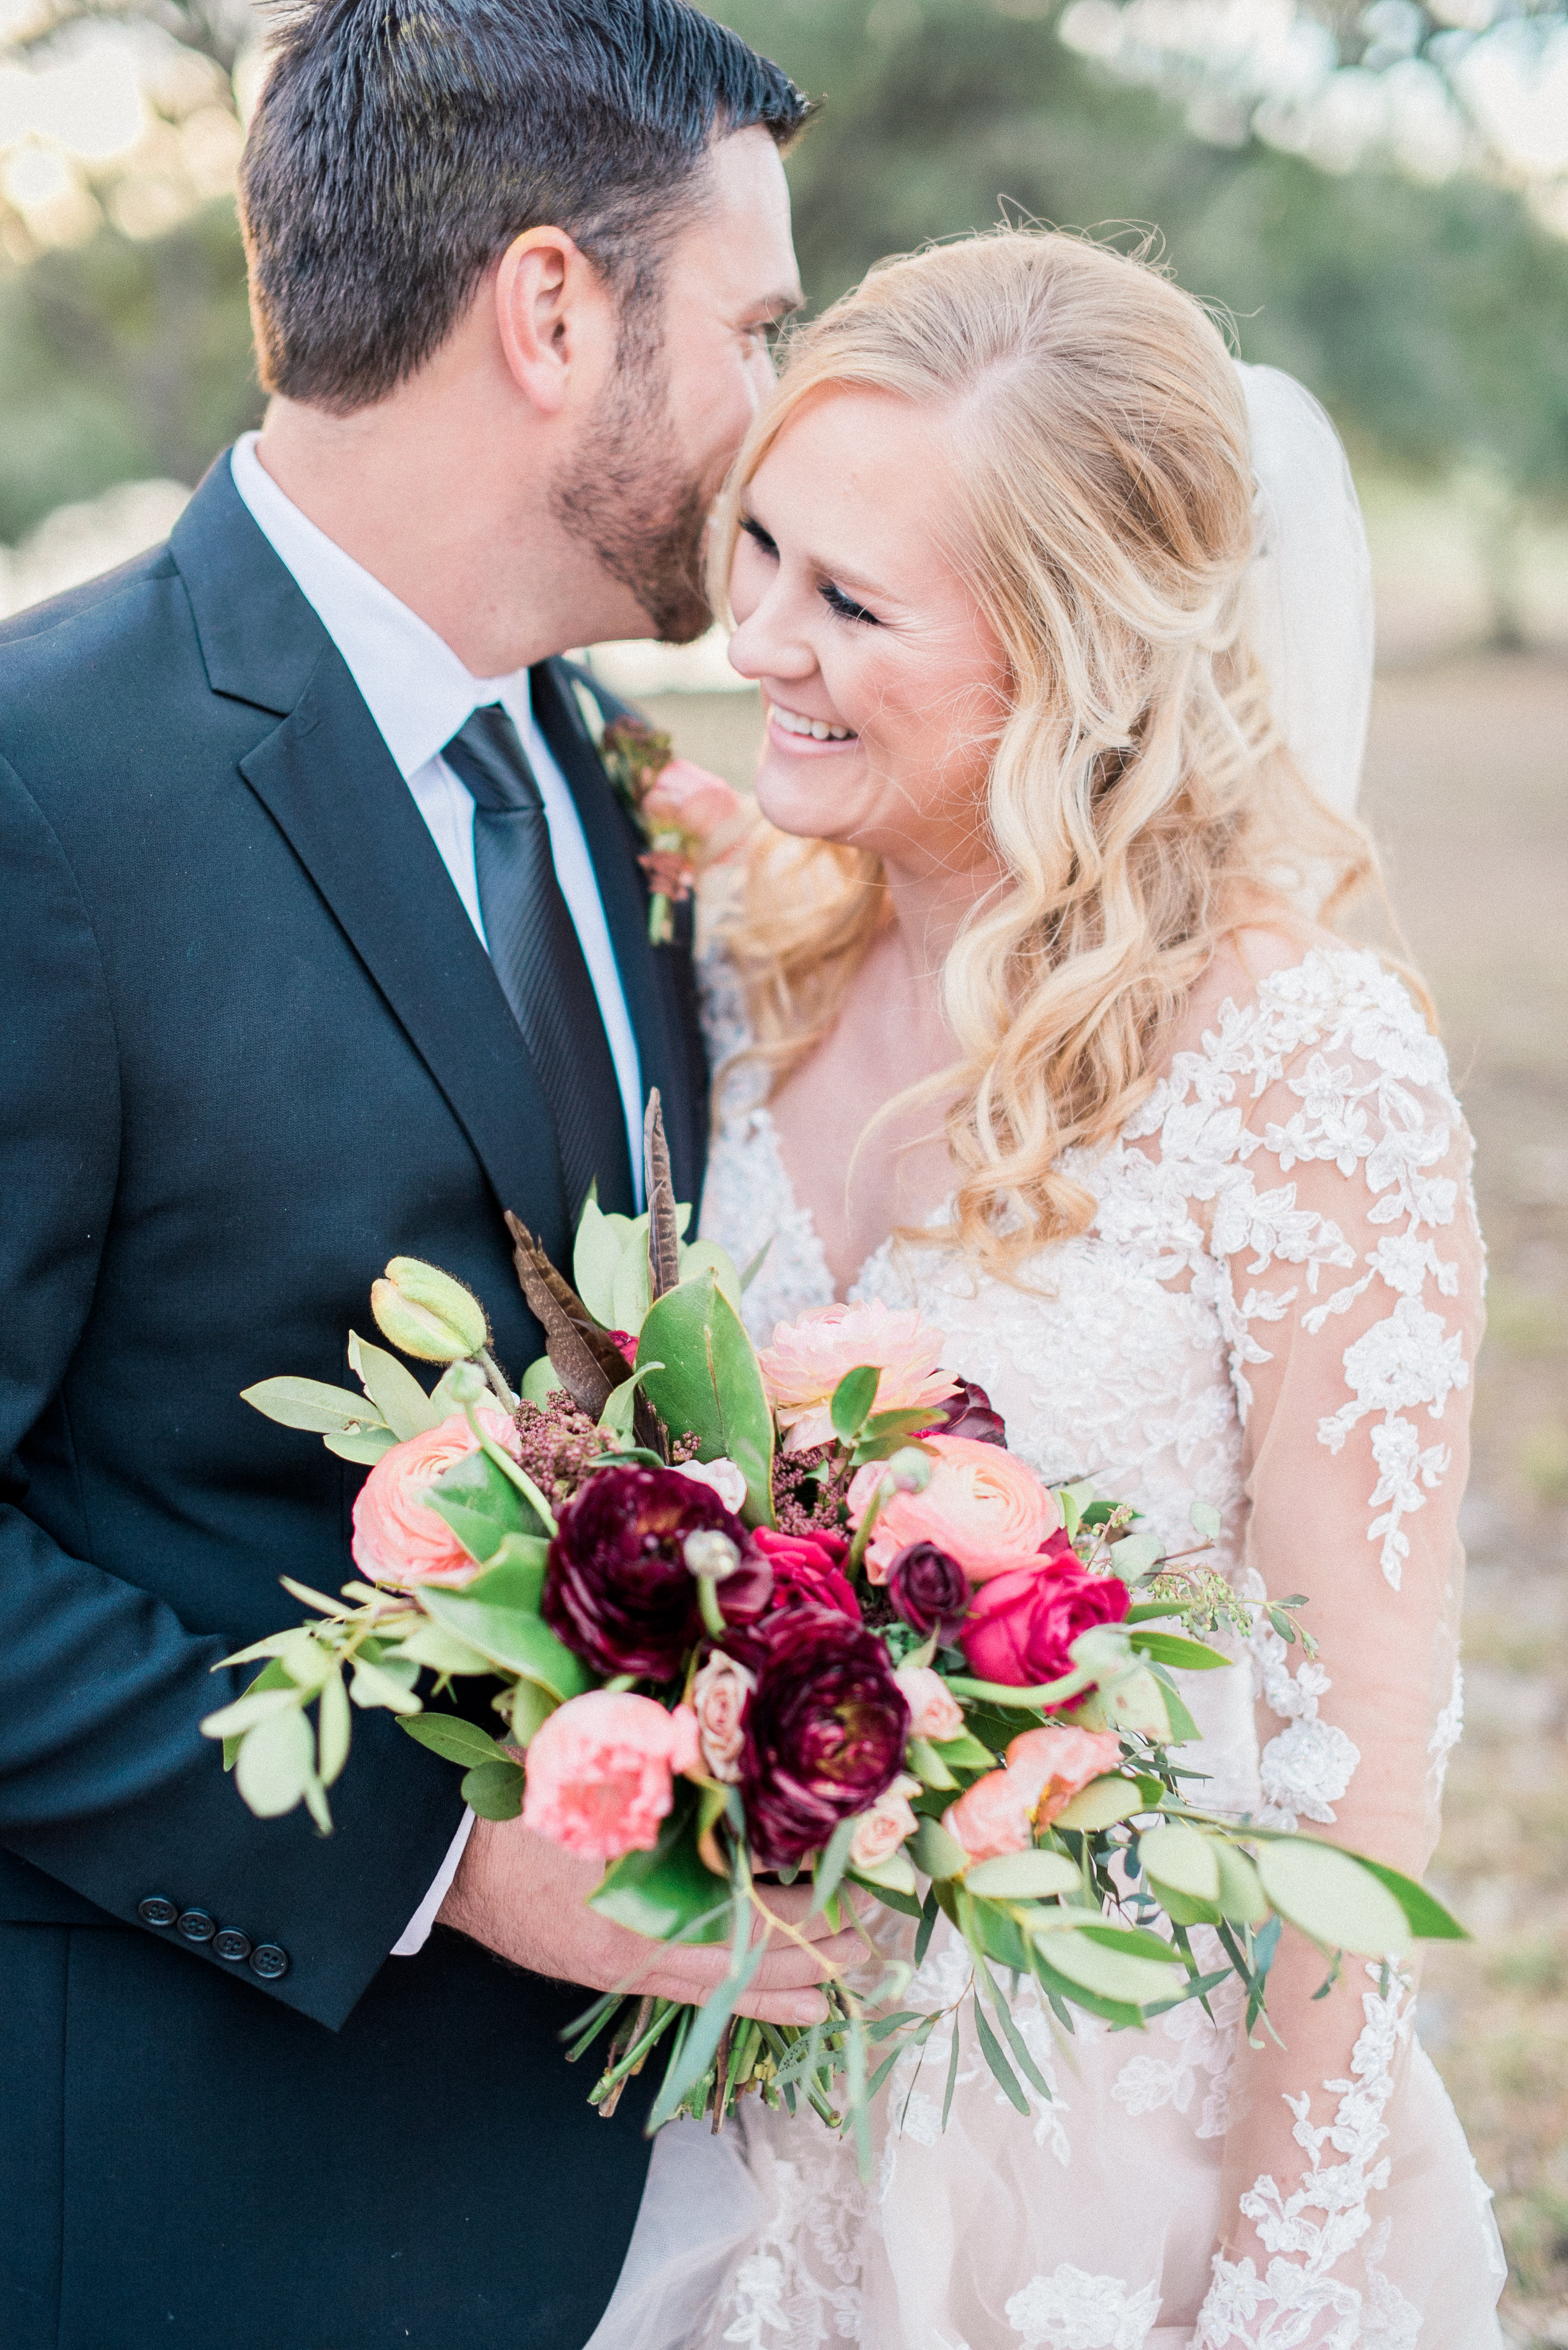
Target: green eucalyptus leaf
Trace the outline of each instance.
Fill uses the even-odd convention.
[[[284,1712],[297,1710],[306,1695],[291,1679],[269,1680],[265,1673],[243,1696],[204,1718],[199,1725],[203,1735],[216,1739],[242,1738],[254,1727]]]
[[[734,1310],[709,1272],[670,1291],[649,1310],[639,1338],[639,1367],[657,1361],[666,1367],[649,1376],[645,1389],[652,1407],[672,1435],[695,1435],[700,1460],[730,1458],[740,1466],[747,1481],[747,1498],[742,1515],[750,1525],[773,1523],[771,1477],[774,1434],[773,1416],[753,1345]]]
[[[351,1709],[340,1672],[335,1669],[322,1686],[318,1709],[317,1730],[317,1775],[324,1787],[334,1783],[347,1762],[351,1743]]]
[[[494,1607],[457,1593],[427,1587],[421,1596],[427,1613],[492,1662],[537,1682],[561,1701],[585,1691],[591,1686],[591,1677],[580,1659],[572,1653],[535,1612],[520,1608]]]
[[[420,1701],[396,1674],[369,1660],[362,1651],[356,1661],[349,1693],[354,1703],[363,1709],[385,1708],[398,1714],[419,1712]]]
[[[1467,1930],[1424,1886],[1381,1863],[1358,1856],[1360,1865],[1390,1891],[1402,1908],[1412,1934],[1419,1939],[1469,1939]]]
[[[400,1440],[389,1427],[380,1426],[358,1433],[327,1432],[322,1437],[325,1447],[336,1456],[360,1466],[371,1466]]]
[[[1150,1534],[1131,1534],[1111,1544],[1109,1555],[1111,1565],[1117,1575],[1129,1582],[1135,1581],[1155,1565],[1164,1555],[1164,1546],[1158,1538]]]
[[[1173,1822],[1142,1834],[1137,1850],[1141,1866],[1158,1886],[1168,1887],[1189,1898],[1209,1904],[1218,1900],[1221,1887],[1217,1842],[1189,1825]]]
[[[380,1415],[399,1440],[405,1440],[441,1424],[429,1395],[407,1367],[389,1353],[365,1341],[351,1331],[348,1343],[349,1362]]]
[[[499,1822],[518,1818],[522,1809],[526,1778],[523,1768],[509,1759],[486,1761],[466,1771],[459,1787],[463,1800],[478,1817]]]
[[[1276,1909],[1290,1922],[1327,1948],[1378,1958],[1401,1955],[1408,1947],[1412,1934],[1405,1908],[1393,1891],[1363,1862],[1340,1847],[1303,1836],[1285,1836],[1261,1844],[1257,1864],[1263,1888]]]
[[[972,1894],[1004,1900],[1042,1899],[1077,1890],[1083,1882],[1078,1866],[1064,1855],[1044,1850],[1028,1850],[995,1857],[972,1865],[965,1875],[966,1888]]]
[[[1221,1513],[1211,1504],[1201,1502],[1193,1502],[1189,1513],[1189,1521],[1195,1532],[1204,1542],[1213,1542],[1219,1538],[1222,1526]]]
[[[1213,1849],[1219,1871],[1219,1906],[1225,1918],[1235,1922],[1256,1926],[1268,1915],[1269,1903],[1255,1865],[1239,1847],[1221,1839],[1214,1839]]]
[[[956,1792],[960,1783],[931,1742],[921,1738],[912,1738],[909,1741],[905,1759],[906,1766],[927,1788],[935,1792]]]
[[[1089,1782],[1053,1819],[1052,1826],[1093,1834],[1150,1807],[1140,1783],[1114,1773]]]
[[[996,1766],[996,1756],[978,1739],[967,1730],[953,1740],[932,1742],[932,1751],[949,1770],[989,1771]]]
[[[573,1286],[591,1315],[606,1328],[618,1326],[614,1320],[614,1288],[632,1220],[605,1214],[591,1197],[584,1204],[576,1236],[573,1259]]]
[[[241,1398],[265,1417],[284,1426],[313,1432],[340,1434],[364,1430],[380,1424],[381,1415],[370,1399],[344,1388],[304,1378],[285,1376],[266,1379],[241,1392]]]
[[[1074,1985],[1135,2008],[1168,1995],[1172,1988],[1172,1967],[1180,1968],[1173,1952],[1167,1960],[1158,1960],[1140,1953],[1106,1946],[1102,1937],[1079,1929],[1050,1933],[1037,1945],[1051,1970]]]
[[[938,1881],[946,1881],[962,1875],[968,1866],[969,1856],[962,1846],[940,1824],[929,1818],[922,1818],[914,1836],[909,1840],[908,1848],[916,1866],[923,1874]]]
[[[235,1786],[249,1809],[259,1817],[278,1817],[296,1808],[315,1774],[316,1743],[308,1720],[296,1706],[257,1722],[242,1739],[235,1768]]]
[[[500,1743],[477,1726],[452,1713],[424,1711],[418,1715],[403,1717],[399,1724],[405,1733],[444,1760],[471,1768],[488,1762],[509,1760]]]
[[[1234,1661],[1218,1649],[1189,1637],[1146,1629],[1140,1627],[1130,1633],[1131,1645],[1137,1652],[1174,1670],[1209,1670],[1227,1667]]]
[[[399,1640],[399,1654],[419,1666],[441,1675],[486,1675],[493,1670],[491,1661],[440,1623],[427,1617]]]

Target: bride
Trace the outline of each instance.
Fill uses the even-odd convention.
[[[1008,232],[886,265],[803,336],[736,465],[719,556],[736,626],[731,657],[770,707],[742,888],[707,958],[707,1014],[720,1093],[701,1229],[743,1262],[772,1243],[746,1302],[752,1332],[846,1297],[917,1305],[1004,1417],[1009,1445],[1049,1480],[1092,1477],[1179,1548],[1194,1497],[1223,1513],[1223,1563],[1247,1591],[1309,1595],[1317,1662],[1266,1630],[1250,1658],[1192,1690],[1210,1803],[1341,1839],[1418,1877],[1433,1851],[1444,1763],[1459,1730],[1459,1503],[1482,1275],[1466,1134],[1419,988],[1334,933],[1334,910],[1376,871],[1366,834],[1314,794],[1283,742],[1241,610],[1254,538],[1252,461],[1241,379],[1199,306],[1137,261],[1060,234]],[[724,2241],[722,2284],[637,2341],[915,2350],[1486,2350],[1504,2267],[1488,2202],[1449,2101],[1413,2031],[1413,1971],[1353,1962],[1325,1992],[1322,1959],[1288,1931],[1270,1978],[1272,2032],[1246,2041],[1233,2002],[1181,2007],[1135,2036],[1085,2020],[1068,2042],[1022,1989],[1020,2012],[1052,2095],[1020,2119],[965,2034],[949,2126],[940,2126],[946,2043],[901,2061],[877,2106],[877,2165],[867,2190],[844,2142],[753,2104],[718,2147],[684,2125],[659,2140],[646,2213],[701,2210]],[[951,2001],[968,1961],[938,1935],[910,2003]]]

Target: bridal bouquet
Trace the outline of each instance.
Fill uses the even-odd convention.
[[[1032,1976],[1060,2028],[1079,2010],[1127,2027],[1240,1976],[1253,2028],[1283,1919],[1324,1950],[1387,1956],[1460,1929],[1417,1884],[1339,1847],[1203,1810],[1195,1729],[1174,1675],[1231,1661],[1200,1634],[1250,1629],[1256,1609],[1202,1562],[1219,1519],[1196,1504],[1190,1551],[1166,1556],[1130,1509],[1080,1482],[1050,1490],[1012,1452],[983,1391],[941,1367],[942,1334],[880,1304],[827,1306],[779,1327],[759,1354],[737,1311],[745,1278],[712,1243],[685,1241],[653,1098],[648,1124],[649,1214],[634,1220],[584,1209],[569,1283],[513,1217],[516,1270],[549,1347],[514,1394],[493,1357],[484,1309],[462,1284],[432,1265],[398,1257],[371,1289],[371,1314],[396,1353],[349,1336],[361,1394],[290,1377],[263,1381],[245,1399],[371,1471],[354,1507],[355,1580],[336,1599],[286,1582],[314,1617],[241,1652],[265,1668],[244,1695],[206,1721],[253,1811],[275,1815],[304,1801],[324,1832],[357,1707],[389,1707],[409,1733],[462,1768],[464,1799],[486,1819],[514,1818],[605,1867],[591,1906],[649,1939],[728,1944],[723,1982],[701,2009],[612,1991],[578,2019],[568,2053],[607,2043],[593,2098],[604,2112],[661,2043],[666,2070],[651,2120],[713,2112],[747,2091],[865,2131],[867,2103],[905,2048],[924,2046],[941,2017],[903,2003],[940,1915],[967,1942],[978,2044],[1015,2106],[1049,2094],[1003,1987]],[[736,2017],[774,1917],[770,1888],[806,1874],[832,1923],[849,1886],[918,1923],[895,1959],[867,1935],[867,1965],[829,1979],[826,2022],[805,2031]],[[1258,1604],[1281,1638],[1303,1638],[1298,1598]],[[444,1367],[430,1392],[398,1356]],[[485,1699],[498,1735],[472,1719]]]

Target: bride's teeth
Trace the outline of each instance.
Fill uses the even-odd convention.
[[[774,704],[774,715],[784,730],[817,740],[845,741],[854,739],[853,730],[831,724],[826,722],[810,720],[803,713],[793,712]]]

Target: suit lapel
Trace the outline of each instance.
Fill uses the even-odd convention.
[[[213,690],[287,715],[239,763],[241,774],[284,833],[466,1132],[502,1204],[516,1209],[554,1251],[568,1239],[564,1192],[549,1105],[506,1000],[419,811],[336,647],[237,495],[224,458],[208,475],[171,542],[191,597]]]
[[[654,949],[648,938],[648,900],[638,857],[641,845],[631,821],[616,798],[560,663],[550,660],[529,672],[535,718],[572,792],[592,859],[639,1050],[644,1098],[655,1086],[660,1090],[678,1193],[695,1201],[701,1177],[701,1150],[691,1128],[692,1083],[668,964],[673,949]]]

